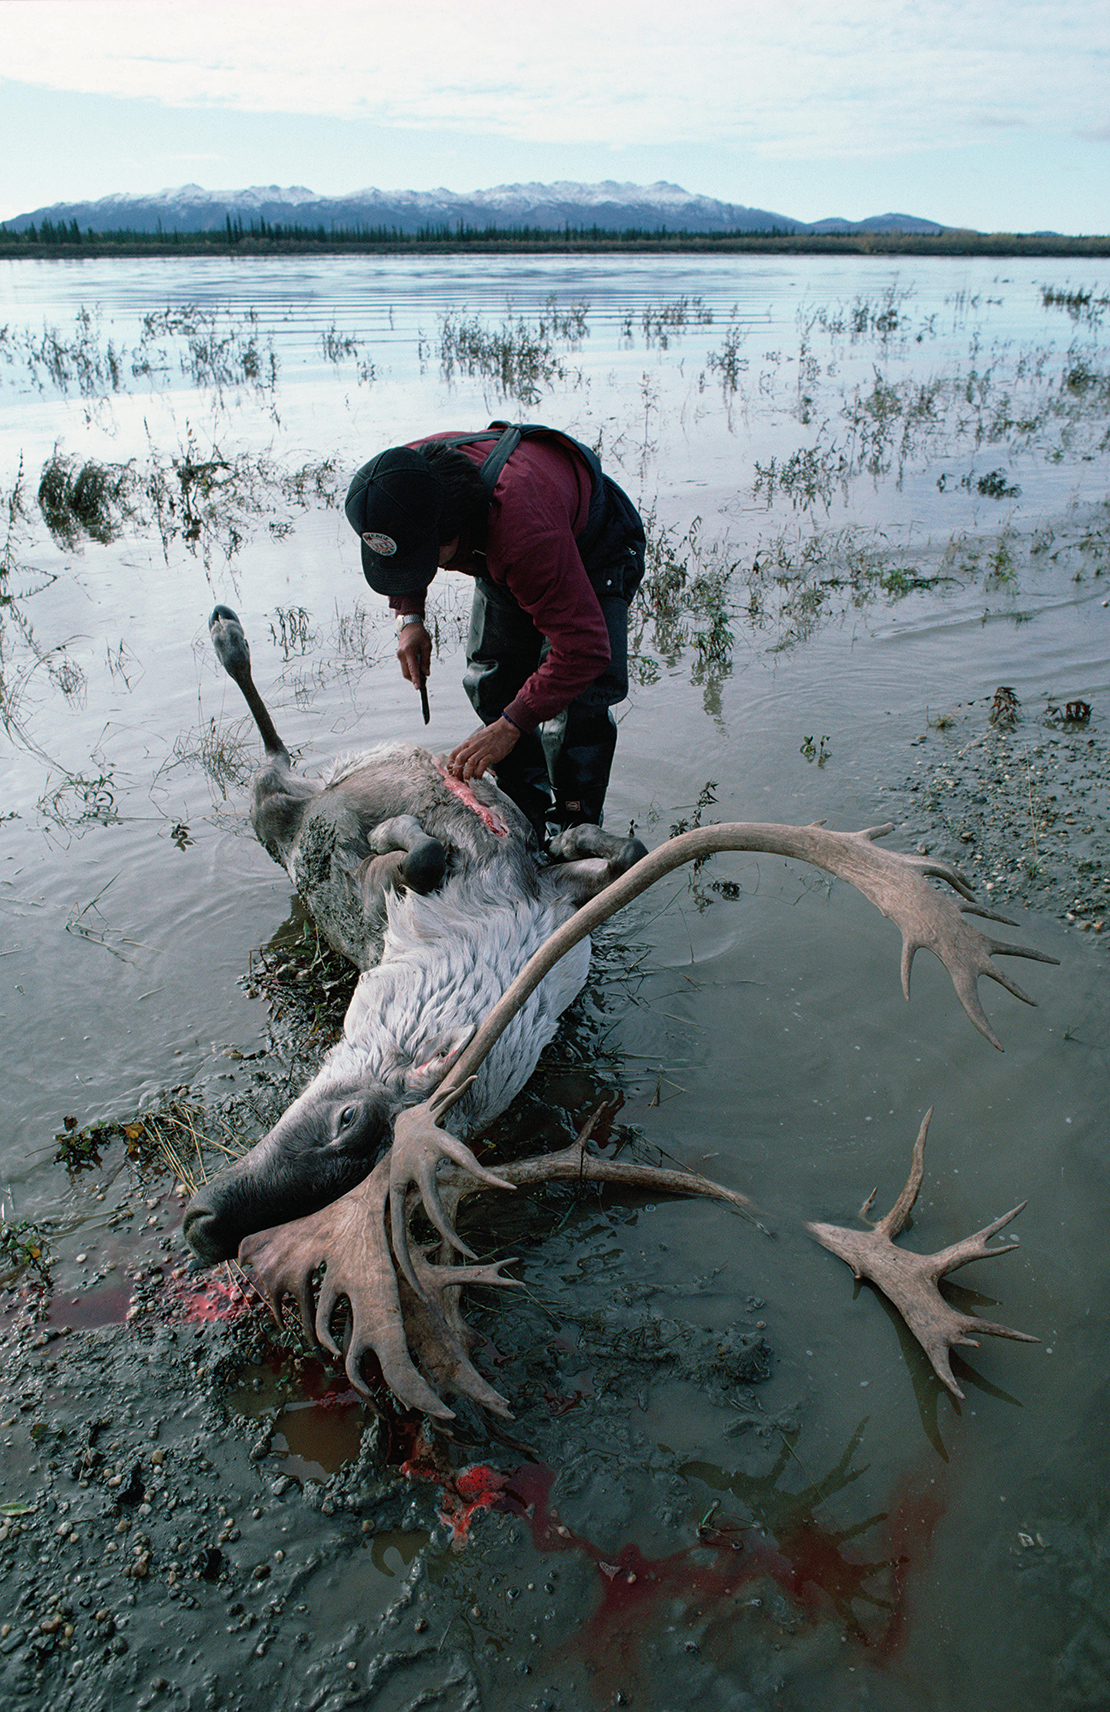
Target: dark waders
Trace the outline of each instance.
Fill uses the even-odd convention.
[[[478,472],[491,496],[499,475],[521,439],[540,435],[573,447],[590,470],[593,489],[587,522],[576,539],[588,578],[598,598],[609,635],[611,663],[560,715],[544,723],[536,733],[524,734],[496,771],[499,784],[531,821],[542,847],[551,821],[555,832],[579,823],[600,824],[616,741],[616,724],[610,708],[628,693],[627,658],[628,609],[645,569],[645,533],[641,519],[627,495],[603,472],[595,452],[570,436],[544,426],[494,422],[486,432],[451,439],[453,448],[494,438],[495,445]],[[485,725],[497,721],[545,656],[551,646],[507,589],[480,575],[475,580],[464,685],[472,705]]]
[[[496,770],[498,783],[532,822],[542,846],[549,821],[556,831],[581,822],[600,824],[618,732],[611,708],[628,694],[627,659],[628,603],[624,598],[597,590],[610,641],[611,663],[563,712],[520,740]],[[464,688],[483,724],[494,723],[545,657],[550,645],[508,591],[486,578],[476,578],[469,632]]]

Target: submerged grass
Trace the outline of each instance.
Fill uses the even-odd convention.
[[[653,512],[645,518],[647,537],[646,572],[630,614],[629,660],[632,679],[643,687],[657,681],[664,671],[674,671],[689,653],[691,681],[703,689],[703,703],[712,716],[719,717],[721,684],[731,673],[735,640],[732,583],[739,561],[730,556],[728,541],[705,541],[700,518],[695,520],[684,534],[658,524]]]
[[[498,327],[489,327],[481,318],[449,311],[440,318],[438,350],[442,379],[450,386],[458,375],[491,381],[501,395],[531,406],[537,403],[554,381],[564,381],[569,373],[558,347],[573,348],[588,336],[588,303],[578,303],[561,310],[553,294],[535,319],[514,315],[511,310]]]
[[[138,342],[132,348],[102,334],[97,311],[81,306],[70,330],[44,324],[41,334],[5,328],[0,339],[0,355],[11,370],[21,372],[39,392],[51,386],[64,396],[74,391],[84,400],[94,400],[125,392],[137,381],[156,386],[168,386],[176,369],[199,390],[213,392],[222,401],[225,395],[249,389],[259,395],[272,395],[278,382],[278,363],[271,338],[262,336],[254,310],[239,315],[189,304],[144,314]]]
[[[219,788],[222,797],[227,798],[229,789],[242,787],[250,779],[257,761],[257,734],[252,722],[246,718],[231,725],[220,726],[211,718],[198,731],[180,734],[173,744],[173,755],[178,762],[199,769]]]
[[[303,511],[314,503],[337,504],[340,482],[336,459],[328,457],[288,471],[264,456],[247,453],[224,456],[216,444],[203,452],[190,428],[183,451],[167,459],[152,450],[148,463],[106,464],[93,459],[81,463],[56,451],[42,468],[37,493],[40,513],[56,543],[72,551],[87,539],[106,545],[127,530],[154,526],[166,557],[177,539],[209,565],[216,554],[231,560],[263,517],[277,537],[288,530],[289,518],[274,515],[276,500]],[[12,512],[8,535],[10,549],[15,522],[23,512]],[[23,504],[18,484],[8,507]]]
[[[75,459],[63,456],[57,449],[43,467],[37,492],[39,509],[55,541],[71,551],[84,537],[105,545],[116,538],[137,515],[138,483],[134,464],[116,465],[87,460],[78,467]]]

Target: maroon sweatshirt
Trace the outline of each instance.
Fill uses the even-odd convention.
[[[486,576],[509,591],[551,646],[546,657],[503,713],[525,733],[564,710],[608,665],[611,653],[604,617],[578,551],[574,537],[586,524],[592,487],[589,469],[570,447],[540,437],[522,440],[503,468],[490,503],[484,559],[464,537],[448,569]],[[389,603],[393,612],[425,615],[423,594],[392,596]],[[479,467],[491,449],[495,436],[488,441],[458,448]],[[426,437],[430,440],[456,437],[450,432]]]

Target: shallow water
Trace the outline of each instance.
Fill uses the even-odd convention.
[[[678,821],[710,817],[873,826],[939,715],[1013,685],[1031,721],[1051,702],[1086,698],[1099,734],[1110,687],[1106,585],[1108,360],[1095,265],[1026,262],[595,257],[591,259],[2,263],[0,469],[9,495],[23,459],[26,505],[12,514],[4,584],[5,808],[0,833],[4,1215],[51,1227],[64,1260],[109,1239],[92,1178],[67,1179],[52,1139],[65,1122],[124,1116],[178,1084],[217,1094],[247,1077],[267,1019],[237,982],[289,913],[289,887],[244,826],[242,785],[257,744],[209,650],[206,615],[217,598],[240,611],[278,728],[309,766],[391,736],[447,747],[470,728],[458,652],[465,590],[444,587],[427,735],[393,661],[390,626],[362,583],[342,510],[285,496],[261,477],[186,541],[180,511],[65,547],[45,531],[33,495],[50,454],[141,467],[264,456],[281,472],[334,457],[336,487],[381,444],[503,415],[554,422],[591,441],[653,519],[653,538],[696,571],[730,564],[731,649],[705,652],[705,609],[676,632],[644,627],[641,679],[625,709],[607,820],[659,841]],[[648,1141],[756,1199],[776,1238],[698,1202],[579,1222],[524,1257],[522,1273],[542,1295],[558,1252],[560,1312],[647,1284],[651,1309],[710,1330],[762,1321],[776,1359],[757,1400],[768,1434],[731,1433],[736,1413],[684,1380],[627,1383],[628,1442],[614,1445],[612,1477],[561,1483],[559,1642],[544,1668],[572,1694],[652,1693],[654,1705],[962,1707],[1099,1704],[1110,1692],[1098,1583],[1105,1557],[1106,1051],[1105,961],[1100,943],[1023,909],[1018,935],[1062,964],[1011,966],[1037,1010],[983,983],[1002,1056],[970,1028],[939,965],[919,957],[910,1006],[899,995],[897,936],[861,899],[772,860],[716,858],[734,897],[673,877],[609,934],[592,1000],[602,1017],[606,1076]],[[1040,1337],[1039,1347],[989,1340],[956,1367],[968,1401],[954,1406],[881,1303],[803,1233],[805,1219],[848,1221],[875,1183],[882,1212],[900,1191],[922,1112],[937,1106],[910,1246],[944,1248],[1027,1196],[1015,1255],[960,1275],[990,1316]],[[586,337],[553,341],[558,364],[527,404],[483,377],[444,373],[444,317],[532,326],[556,304],[588,304]],[[142,316],[193,304],[234,356],[254,341],[252,373],[198,385],[185,333],[142,334]],[[716,1524],[764,1528],[780,1559],[746,1587],[697,1553],[696,1522],[719,1499]],[[439,1585],[484,1609],[501,1536],[479,1520],[468,1552],[436,1559]],[[338,1562],[313,1618],[322,1646],[383,1571]],[[630,1610],[595,1565],[634,1545],[652,1564],[653,1603]],[[476,1648],[528,1651],[526,1601],[473,1624]],[[69,344],[85,307],[85,377],[50,378],[42,330]],[[554,1547],[533,1529],[514,1540],[519,1580],[543,1580]],[[863,575],[877,565],[952,579],[906,593]],[[87,376],[112,339],[119,390]],[[1091,304],[1045,305],[1041,286],[1091,291]],[[488,1703],[510,1703],[506,1675],[489,1665]],[[595,1674],[603,1634],[625,1674]],[[287,1455],[318,1463],[298,1422]],[[852,1565],[896,1559],[870,1582]],[[695,1672],[681,1650],[687,1632],[701,1649]],[[656,1513],[666,1481],[674,1525]]]

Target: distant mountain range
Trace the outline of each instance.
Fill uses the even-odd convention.
[[[893,212],[855,222],[833,217],[809,224],[775,212],[699,196],[665,181],[646,186],[606,181],[591,185],[570,182],[513,184],[476,192],[360,190],[341,197],[322,197],[305,187],[258,187],[229,191],[209,191],[193,184],[148,195],[115,194],[92,202],[59,203],[22,214],[2,224],[17,233],[46,222],[101,234],[115,231],[197,233],[241,222],[244,231],[261,223],[326,231],[389,228],[408,235],[436,227],[579,229],[666,231],[678,234],[767,231],[810,233],[883,233],[938,234],[948,229],[936,222]]]

